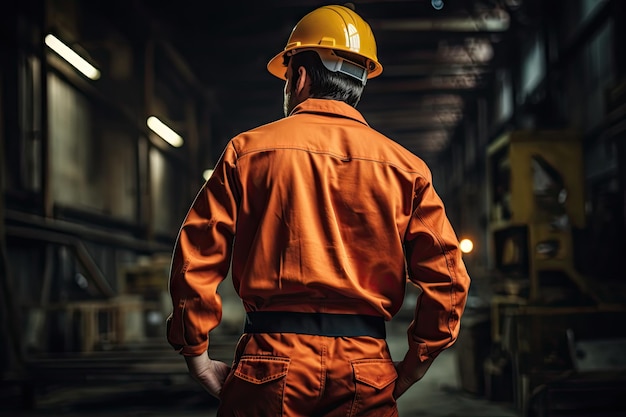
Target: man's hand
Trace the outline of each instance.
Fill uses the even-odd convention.
[[[421,362],[416,355],[408,351],[404,359],[400,362],[395,363],[396,370],[398,374],[398,378],[396,381],[394,392],[394,398],[397,399],[416,382],[422,379],[425,374],[434,360],[431,358]]]
[[[200,383],[203,388],[216,398],[219,398],[224,382],[230,371],[230,367],[226,364],[222,362],[213,360],[210,359],[207,353],[197,356],[185,356],[185,360],[190,373],[193,378]]]

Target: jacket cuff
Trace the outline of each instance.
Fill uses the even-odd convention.
[[[423,362],[429,359],[434,359],[441,353],[443,349],[434,350],[430,350],[426,343],[414,342],[409,341],[409,351],[414,353],[418,358],[422,362]]]
[[[198,345],[188,345],[184,346],[177,351],[184,356],[197,356],[205,353],[208,349],[208,341],[206,341]]]

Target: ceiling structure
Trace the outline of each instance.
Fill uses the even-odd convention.
[[[425,159],[431,159],[451,145],[457,128],[469,114],[477,99],[491,93],[496,71],[506,60],[507,34],[511,25],[511,15],[522,8],[521,0],[443,0],[443,8],[436,11],[438,0],[356,0],[349,4],[371,25],[377,42],[379,60],[383,66],[382,76],[369,80],[358,108],[370,125]],[[157,0],[138,0],[135,5],[157,22],[161,34],[184,56],[201,82],[213,91],[223,119],[232,135],[282,117],[282,91],[284,83],[267,72],[266,65],[270,58],[283,49],[291,30],[301,17],[319,6],[333,3],[308,0],[237,1],[213,3],[190,0],[180,0],[174,3]]]

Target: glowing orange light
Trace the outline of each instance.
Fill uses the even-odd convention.
[[[470,253],[473,249],[473,242],[469,239],[465,238],[460,241],[460,248],[463,253]]]

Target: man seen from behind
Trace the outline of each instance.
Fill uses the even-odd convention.
[[[378,76],[383,70],[378,60],[375,40],[369,25],[349,7],[323,6],[304,16],[293,29],[285,48],[268,63],[269,72],[284,81],[284,118],[240,134],[228,142],[210,179],[202,187],[182,224],[173,254],[169,284],[174,310],[168,319],[167,340],[185,358],[191,374],[211,394],[220,399],[218,416],[285,416],[294,417],[397,416],[396,399],[423,376],[437,355],[456,341],[470,283],[455,233],[433,186],[430,170],[420,158],[369,126],[356,107],[368,79]],[[219,325],[222,312],[218,287],[231,269],[232,282],[246,310],[246,323],[231,365],[209,358],[209,332]],[[393,363],[385,338],[385,323],[398,312],[404,299],[407,279],[421,289],[408,332],[408,348],[403,360]]]

